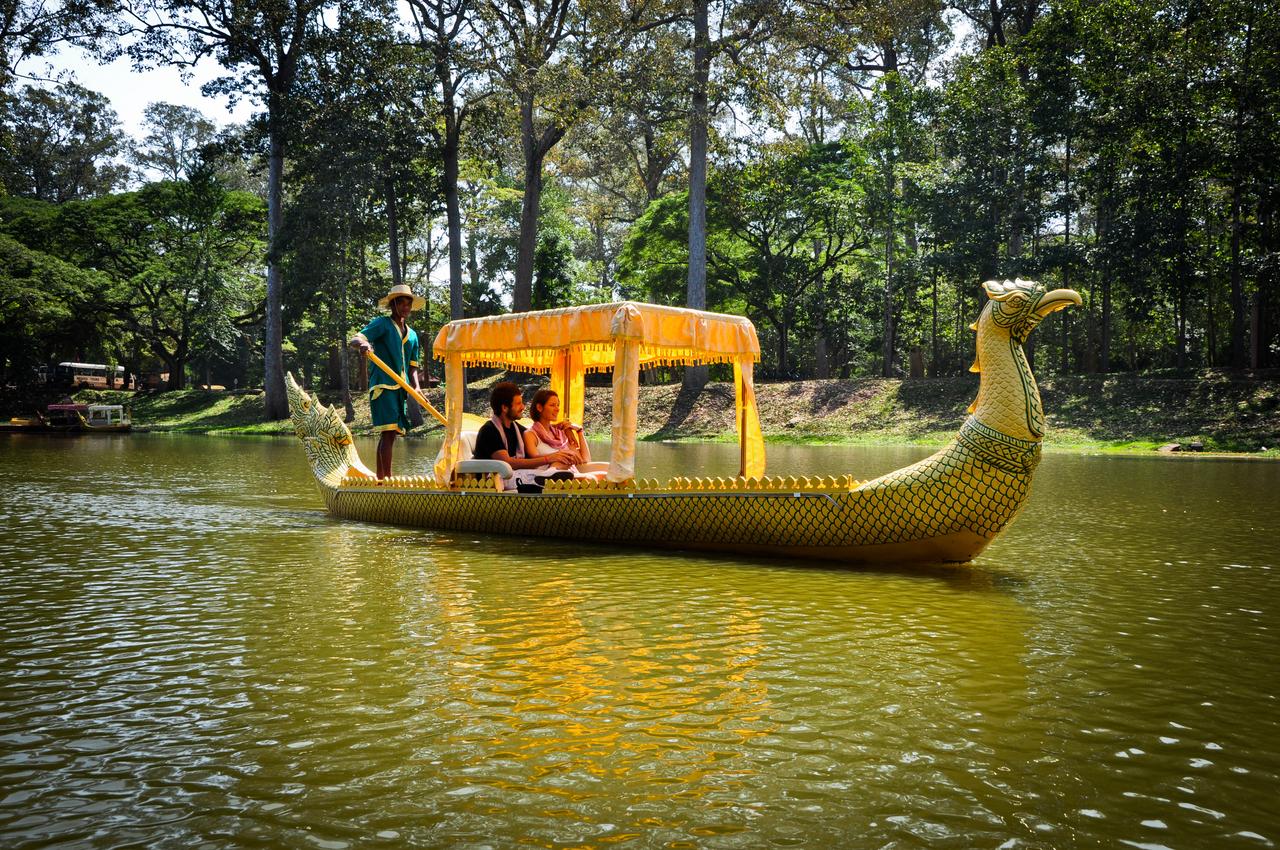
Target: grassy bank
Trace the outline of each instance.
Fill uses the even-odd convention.
[[[1235,376],[1217,371],[1192,377],[1072,376],[1042,379],[1040,386],[1048,421],[1047,447],[1078,450],[1148,452],[1168,443],[1202,441],[1206,451],[1280,455],[1280,375]],[[977,376],[917,380],[863,379],[761,383],[757,388],[764,432],[769,441],[816,443],[940,444],[951,438],[965,417],[965,408],[977,392]],[[129,404],[136,424],[155,431],[254,434],[290,433],[288,422],[263,421],[261,393],[188,391],[142,394],[81,390],[76,399]],[[646,386],[641,389],[639,418],[641,439],[733,440],[733,393],[730,384],[712,382],[697,398],[682,398],[679,386]],[[611,407],[609,387],[589,387],[586,424],[590,433],[607,434]],[[467,410],[485,412],[490,379],[470,386]],[[355,433],[369,433],[368,404],[360,393],[355,399]],[[443,394],[438,390],[428,393],[434,403],[443,407]],[[336,393],[321,392],[322,401],[338,403]]]

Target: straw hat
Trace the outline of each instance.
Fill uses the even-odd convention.
[[[386,296],[382,297],[378,302],[378,306],[385,309],[393,299],[403,296],[410,296],[413,300],[411,310],[418,310],[424,307],[426,303],[425,299],[414,294],[408,285],[402,284],[392,287]]]

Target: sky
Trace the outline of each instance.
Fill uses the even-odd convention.
[[[196,67],[189,82],[184,82],[177,68],[163,67],[144,72],[133,71],[131,62],[124,57],[104,66],[77,48],[68,48],[51,60],[55,71],[72,72],[80,85],[104,95],[111,101],[125,131],[136,139],[142,137],[143,110],[150,103],[160,101],[196,108],[221,128],[227,124],[246,121],[254,112],[252,103],[241,100],[234,110],[229,110],[225,97],[208,98],[201,95],[200,86],[218,75],[222,68],[212,60],[206,60]],[[30,73],[37,72],[34,66],[20,70]]]

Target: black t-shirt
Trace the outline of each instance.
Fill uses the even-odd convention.
[[[486,460],[493,459],[493,454],[498,451],[506,451],[510,457],[515,457],[523,435],[524,428],[517,423],[513,423],[511,427],[505,428],[505,441],[494,423],[490,421],[483,424],[477,434],[473,455],[473,459],[480,460]]]

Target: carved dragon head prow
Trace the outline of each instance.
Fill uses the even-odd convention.
[[[375,477],[360,460],[353,443],[352,435],[335,409],[321,404],[315,396],[307,394],[289,372],[285,380],[291,420],[315,475],[321,483],[336,487],[348,475]]]
[[[1033,280],[984,281],[983,288],[989,299],[979,318],[970,328],[978,333],[976,360],[970,370],[981,374],[979,393],[969,410],[982,424],[1013,437],[1028,440],[1040,440],[1044,432],[1044,418],[1038,388],[1022,348],[1024,342],[1043,319],[1054,312],[1083,302],[1078,293],[1070,289],[1049,290]]]

